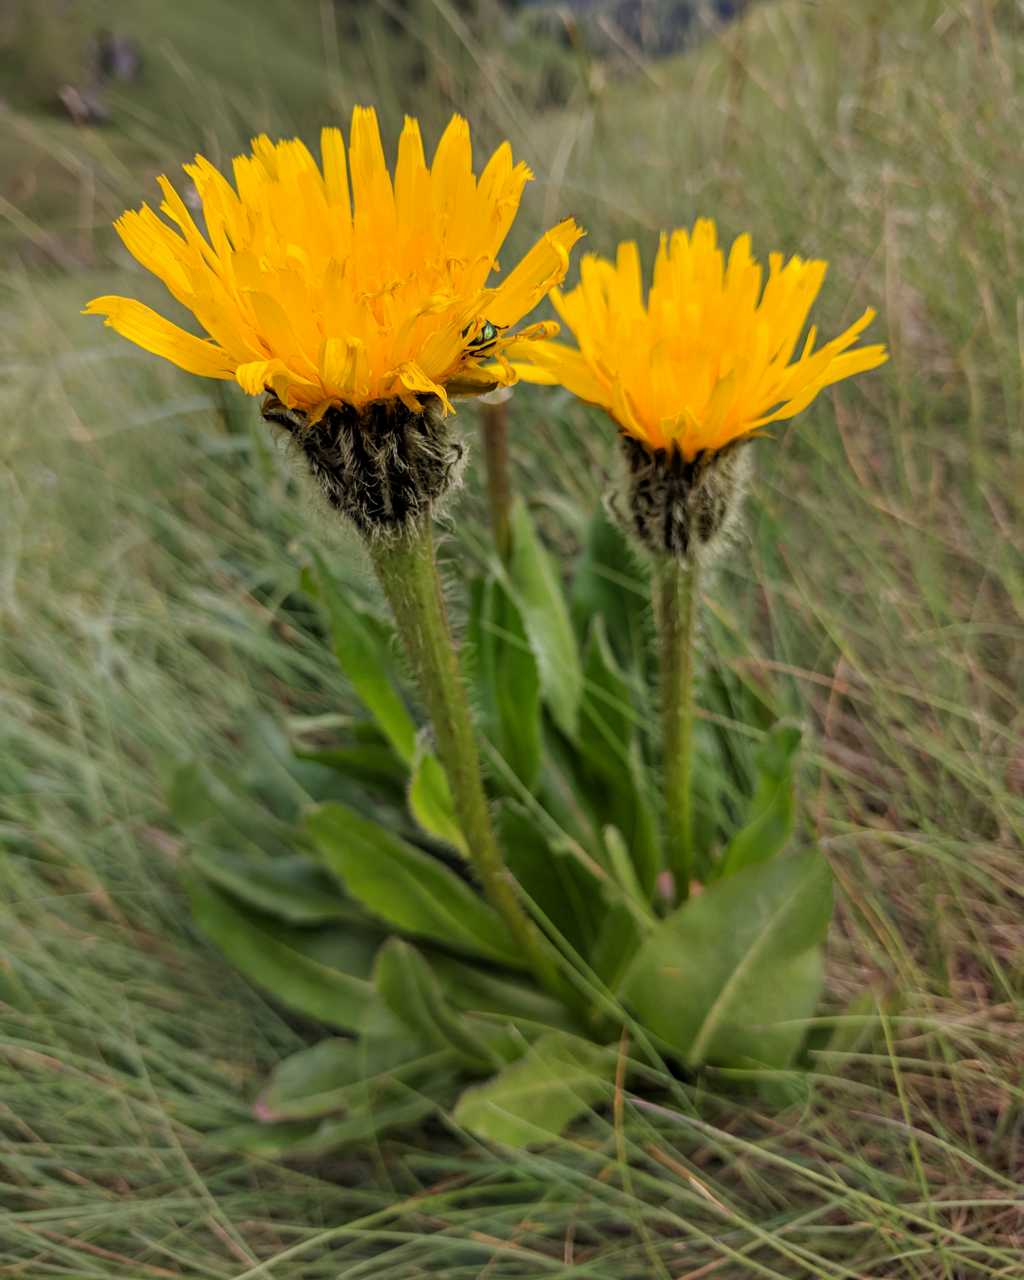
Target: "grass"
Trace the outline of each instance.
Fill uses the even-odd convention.
[[[270,1064],[305,1041],[306,1030],[247,986],[192,932],[175,878],[182,851],[165,818],[167,774],[186,756],[237,762],[240,741],[268,742],[289,717],[344,708],[348,697],[332,666],[286,614],[306,545],[324,539],[358,578],[358,553],[321,524],[244,405],[127,347],[76,314],[83,298],[142,285],[102,230],[109,214],[150,195],[151,173],[199,146],[230,149],[249,126],[302,130],[359,95],[381,99],[393,127],[402,83],[386,73],[395,39],[367,19],[359,59],[324,48],[318,5],[247,8],[218,4],[135,7],[153,64],[107,134],[82,134],[17,102],[3,147],[37,186],[2,190],[22,264],[8,270],[0,314],[6,428],[0,436],[0,835],[5,849],[0,944],[0,1276],[100,1278],[577,1277],[961,1279],[1021,1275],[1022,1061],[1020,837],[1024,818],[1020,533],[1022,458],[1021,170],[1016,156],[1024,34],[1014,6],[914,0],[900,6],[766,3],[697,51],[617,78],[585,66],[567,107],[534,115],[522,67],[441,1],[413,8],[407,23],[428,45],[428,80],[411,95],[433,121],[457,102],[492,136],[507,133],[538,169],[523,235],[568,210],[587,224],[595,249],[635,233],[649,260],[657,228],[712,211],[727,231],[751,230],[757,247],[819,252],[833,263],[821,308],[824,330],[872,303],[894,352],[887,370],[839,391],[759,451],[743,532],[711,590],[725,660],[812,726],[815,764],[803,792],[806,831],[827,849],[842,893],[830,947],[830,1010],[854,1009],[798,1104],[774,1114],[700,1092],[678,1113],[622,1095],[560,1147],[510,1160],[471,1143],[444,1121],[336,1159],[290,1168],[219,1148],[215,1131],[241,1117]],[[564,399],[522,391],[513,402],[517,472],[552,540],[569,555],[609,465],[602,422]],[[451,546],[478,546],[483,508],[472,483]]]

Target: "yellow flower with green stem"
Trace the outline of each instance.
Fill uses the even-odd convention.
[[[691,232],[681,228],[661,237],[646,298],[638,248],[632,241],[620,245],[614,262],[592,254],[582,258],[579,284],[568,293],[551,292],[555,308],[577,346],[546,340],[512,346],[507,354],[525,380],[562,385],[582,400],[603,408],[618,427],[626,466],[625,496],[613,495],[612,505],[624,525],[654,557],[654,604],[660,632],[666,824],[670,859],[680,896],[686,897],[694,868],[691,782],[693,747],[693,672],[699,566],[736,511],[745,453],[739,446],[806,408],[823,389],[853,375],[876,368],[888,359],[884,345],[856,345],[875,314],[870,308],[838,336],[819,346],[816,326],[804,329],[827,272],[826,262],[771,254],[767,274],[752,255],[750,236],[738,236],[726,257],[711,219],[698,219]]]
[[[531,171],[502,143],[476,177],[467,121],[453,116],[428,166],[417,121],[406,118],[393,175],[386,163],[375,111],[355,108],[347,151],[339,129],[322,130],[320,164],[301,141],[255,138],[251,153],[233,160],[233,184],[201,155],[185,168],[202,205],[202,228],[167,179],[160,178],[163,218],[147,206],[124,214],[115,225],[126,247],[196,319],[204,336],[193,335],[134,298],[97,297],[86,307],[127,339],[196,375],[235,381],[249,394],[265,393],[263,415],[291,433],[327,498],[363,535],[407,648],[431,719],[465,844],[486,890],[542,983],[558,989],[550,957],[505,870],[487,806],[469,705],[446,617],[433,546],[432,512],[453,481],[463,449],[444,422],[454,396],[478,394],[516,379],[504,353],[516,324],[566,275],[571,247],[583,233],[569,217],[547,232],[511,270],[492,280]],[[558,326],[546,322],[514,335],[519,346],[553,334]]]

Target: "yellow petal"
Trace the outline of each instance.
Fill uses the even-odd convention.
[[[219,346],[190,334],[138,301],[117,296],[103,296],[89,301],[82,314],[105,316],[105,323],[124,337],[145,349],[170,361],[190,373],[226,380],[234,376],[235,364]]]
[[[430,379],[418,365],[411,362],[400,367],[397,373],[398,379],[405,388],[419,395],[429,395],[436,396],[441,402],[446,414],[455,412],[444,387]]]
[[[568,269],[570,248],[585,234],[572,218],[568,218],[543,236],[526,255],[497,289],[488,317],[496,326],[507,327],[517,322],[535,306],[545,294],[562,281]]]
[[[368,226],[375,226],[381,235],[387,234],[394,224],[394,202],[391,180],[387,170],[376,113],[373,109],[356,106],[353,111],[350,139],[350,162],[353,204],[356,221]]]

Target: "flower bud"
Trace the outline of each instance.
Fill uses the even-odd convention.
[[[399,399],[380,400],[358,407],[345,404],[330,408],[312,425],[303,411],[288,408],[275,396],[269,393],[262,404],[262,417],[286,430],[304,455],[310,471],[330,505],[351,521],[365,539],[401,538],[421,517],[426,517],[460,478],[465,447],[453,436],[436,398],[428,398],[415,410]]]
[[[737,442],[720,451],[699,453],[693,460],[686,460],[677,448],[654,449],[624,432],[619,437],[625,473],[622,491],[609,497],[609,506],[623,528],[649,551],[686,560],[712,553],[737,515],[750,466],[744,441]]]

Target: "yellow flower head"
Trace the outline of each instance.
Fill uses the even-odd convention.
[[[90,302],[85,313],[102,315],[119,334],[195,374],[236,381],[250,395],[270,389],[284,405],[317,421],[329,407],[398,399],[414,410],[422,396],[437,396],[450,411],[449,395],[485,391],[516,377],[502,352],[511,340],[507,332],[566,274],[569,249],[583,233],[570,218],[549,231],[495,287],[487,284],[531,173],[525,163],[514,164],[508,142],[498,147],[478,179],[473,171],[469,128],[464,118],[453,116],[428,167],[417,121],[406,118],[393,180],[387,169],[375,111],[355,108],[347,157],[341,131],[328,127],[322,131],[320,166],[302,142],[255,138],[251,154],[234,159],[234,186],[202,155],[184,167],[201,201],[205,235],[165,176],[160,178],[166,222],[147,206],[125,213],[115,225],[128,250],[195,316],[209,338],[195,337],[136,300],[105,295]],[[558,327],[548,324],[521,332],[518,338],[549,337]],[[498,360],[486,373],[480,361]]]
[[[815,350],[816,330],[812,325],[799,354],[795,354],[809,311],[822,285],[828,264],[771,254],[765,287],[761,266],[752,258],[750,236],[742,235],[734,242],[726,263],[712,220],[700,219],[691,233],[681,229],[662,236],[646,306],[637,244],[621,243],[615,263],[590,254],[582,260],[579,285],[567,293],[552,291],[555,308],[578,342],[578,349],[544,340],[509,351],[524,379],[561,384],[582,399],[605,408],[624,432],[654,450],[678,450],[685,461],[720,450],[730,443],[801,411],[828,385],[881,364],[888,358],[881,344],[848,350],[875,316],[870,309],[837,338]]]

